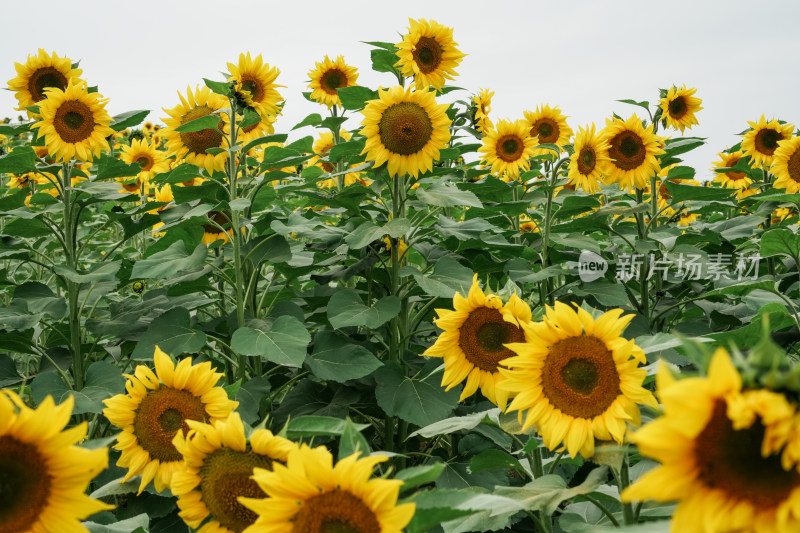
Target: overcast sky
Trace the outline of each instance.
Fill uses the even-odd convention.
[[[454,28],[454,38],[467,56],[456,71],[460,74],[452,84],[476,92],[480,87],[495,90],[491,117],[517,119],[540,104],[559,105],[573,129],[594,121],[600,128],[613,111],[626,118],[638,109],[615,101],[624,98],[657,101],[658,89],[677,84],[697,87],[704,108],[698,115],[700,125],[685,134],[708,137],[708,144],[685,158],[701,178],[708,178],[717,152],[739,141],[737,134],[763,114],[800,125],[800,29],[800,0],[725,1],[574,0],[563,2],[405,0],[401,2],[292,0],[288,2],[139,0],[134,2],[39,0],[31,2],[4,2],[0,62],[3,83],[16,75],[13,64],[42,48],[81,61],[84,78],[110,100],[108,108],[112,115],[135,109],[152,109],[149,120],[162,122],[163,110],[179,103],[176,92],[201,83],[203,77],[221,80],[227,62],[237,62],[239,52],[251,52],[280,69],[281,92],[288,102],[275,130],[284,133],[309,113],[326,113],[326,107],[304,100],[309,70],[326,55],[344,55],[347,63],[359,68],[359,84],[372,87],[394,85],[392,74],[371,73],[368,41],[399,42],[410,17],[432,19]],[[12,91],[0,91],[0,116],[18,116]],[[310,127],[291,133],[291,138],[314,133]]]

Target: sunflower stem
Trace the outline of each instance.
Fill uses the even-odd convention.
[[[612,468],[611,470],[617,484],[620,495],[630,483],[628,457],[627,452],[624,456],[619,472]],[[636,520],[634,517],[633,507],[631,503],[622,502],[624,526],[636,524]]]
[[[542,266],[542,270],[546,269],[549,265],[549,242],[552,214],[552,208],[558,165],[553,170],[548,185],[544,222],[544,232],[542,236],[542,249],[541,254]],[[554,305],[554,298],[552,289],[550,285],[550,279],[543,280],[547,301],[550,305]]]
[[[67,278],[66,283],[68,304],[70,339],[70,347],[72,354],[72,372],[75,391],[83,390],[84,381],[83,356],[82,358],[79,306],[79,284]],[[77,271],[78,263],[76,240],[77,222],[75,218],[71,184],[71,174],[73,162],[62,164],[62,197],[64,204],[63,232],[64,236],[63,244],[67,266],[73,271]]]
[[[235,281],[234,288],[235,292],[237,324],[239,328],[244,326],[245,309],[244,276],[241,251],[240,210],[231,208],[230,213],[231,230],[232,232],[231,239],[233,250]],[[229,188],[229,202],[233,202],[238,196],[237,186],[238,160],[237,154],[231,151],[228,155],[227,168]],[[236,145],[237,137],[237,105],[235,97],[229,97],[230,109],[229,121],[230,125],[230,133],[229,150],[233,150]],[[247,362],[244,354],[237,354],[238,360],[236,375],[237,379],[244,379],[246,374]]]
[[[648,258],[644,257],[639,274],[640,290],[640,302],[643,315],[650,321],[649,281],[648,277],[649,269]],[[647,228],[644,221],[644,215],[641,211],[636,214],[637,225],[639,236],[639,240],[642,241],[647,238]],[[636,188],[637,205],[643,204],[643,189]],[[635,252],[635,249],[631,252]]]

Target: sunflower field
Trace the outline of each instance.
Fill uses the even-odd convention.
[[[340,55],[310,64],[305,97],[319,108],[296,125],[281,122],[286,96],[301,97],[260,54],[242,53],[217,80],[200,78],[160,110],[137,110],[110,117],[101,90],[74,60],[43,49],[19,62],[7,85],[20,104],[0,128],[0,532],[183,533],[463,533],[470,532],[787,533],[800,531],[800,172],[800,135],[793,124],[770,117],[742,117],[741,143],[721,148],[712,170],[691,168],[681,158],[707,141],[690,135],[704,109],[696,88],[673,86],[623,100],[632,113],[572,128],[559,106],[541,103],[511,119],[492,116],[492,90],[456,87],[462,53],[450,28],[429,19],[410,20],[400,42],[366,42],[369,61],[357,68]],[[379,72],[386,86],[359,86],[359,67]]]

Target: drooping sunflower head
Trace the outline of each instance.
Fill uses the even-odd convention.
[[[698,123],[695,113],[703,109],[701,106],[702,100],[694,96],[697,90],[696,88],[687,89],[685,85],[679,88],[674,86],[670,88],[665,97],[660,100],[660,106],[662,113],[662,118],[665,122],[667,127],[678,129],[683,133],[686,128],[691,129],[693,125],[697,125]]]
[[[473,125],[478,132],[485,134],[493,128],[493,124],[488,115],[491,110],[491,100],[495,92],[488,89],[481,89],[477,95],[472,97],[472,109]]]
[[[771,166],[773,162],[773,156],[778,147],[779,142],[790,138],[794,129],[793,124],[783,123],[777,120],[766,121],[763,114],[757,123],[748,121],[751,129],[744,134],[741,146],[745,156],[751,156],[751,163],[754,167]]]
[[[356,85],[356,82],[358,77],[357,68],[347,65],[342,55],[337,56],[336,61],[332,61],[326,54],[323,61],[315,63],[315,68],[309,72],[310,82],[309,86],[312,90],[310,97],[314,100],[329,107],[341,104],[337,89]]]
[[[154,354],[155,373],[144,365],[138,365],[126,384],[127,394],[120,394],[104,401],[106,407],[103,412],[110,422],[123,431],[117,438],[116,449],[122,452],[116,465],[128,468],[125,481],[141,473],[140,492],[154,479],[157,492],[169,487],[173,474],[182,467],[183,457],[173,444],[174,437],[180,431],[186,433],[189,429],[188,420],[212,422],[225,419],[239,403],[229,400],[224,388],[215,386],[222,374],[214,372],[209,361],[192,366],[192,358],[187,358],[175,365],[169,357],[156,346]]]
[[[25,64],[14,63],[18,76],[8,81],[9,89],[15,92],[19,105],[16,109],[21,111],[40,102],[46,98],[46,90],[50,88],[56,88],[63,91],[67,89],[71,80],[79,81],[82,70],[72,67],[72,61],[68,58],[60,58],[54,51],[51,56],[44,49],[39,49],[37,56],[29,56]],[[38,116],[34,113],[27,111],[28,117],[33,119]]]
[[[478,283],[477,274],[473,277],[473,283],[466,298],[457,292],[453,300],[453,310],[437,309],[438,318],[433,321],[443,331],[434,344],[421,355],[443,358],[445,367],[442,384],[448,390],[466,381],[460,401],[472,396],[479,387],[484,396],[499,407],[505,408],[509,395],[507,391],[496,388],[497,382],[502,379],[499,370],[503,360],[514,355],[505,345],[509,343],[524,343],[526,338],[522,325],[531,321],[531,311],[527,304],[514,294],[505,305],[498,296],[485,294]]]
[[[123,145],[120,159],[129,164],[137,163],[142,169],[137,176],[140,181],[148,182],[154,175],[169,171],[169,164],[166,158],[166,153],[157,149],[157,145],[149,143],[146,139],[140,140],[134,139],[130,145]]]
[[[736,189],[740,190],[749,187],[753,182],[746,172],[729,171],[724,173],[716,173],[715,182],[721,183],[723,187],[731,189]],[[721,160],[713,162],[714,168],[730,168],[735,166],[744,157],[744,153],[740,150],[732,152],[725,152],[717,153]]]
[[[609,164],[610,160],[608,153],[610,146],[606,139],[600,134],[596,133],[594,124],[589,128],[580,127],[574,142],[574,152],[569,165],[569,183],[592,195],[600,192],[600,185],[605,167]]]
[[[530,135],[537,138],[539,144],[554,144],[560,146],[568,144],[573,132],[566,122],[567,117],[563,115],[558,107],[551,107],[545,104],[537,107],[536,112],[525,111],[524,115],[530,126]],[[535,149],[533,155],[538,155],[553,152],[543,149]]]
[[[183,467],[174,474],[171,483],[171,490],[178,498],[179,514],[186,524],[193,528],[203,527],[221,533],[241,533],[255,521],[257,515],[238,501],[238,497],[261,498],[267,497],[252,478],[254,468],[271,470],[274,463],[286,464],[289,453],[297,446],[293,442],[272,434],[269,430],[259,429],[253,432],[248,440],[239,414],[234,412],[225,420],[207,424],[191,420],[187,421],[190,429],[186,436],[179,431],[172,442],[184,458]]]
[[[183,124],[214,113],[228,106],[228,101],[220,95],[211,92],[208,87],[196,88],[194,92],[188,86],[186,98],[178,92],[181,103],[170,110],[164,109],[170,116],[163,119],[167,126],[164,135],[168,152],[175,155],[177,160],[183,159],[187,162],[204,168],[210,173],[223,170],[226,159],[226,153],[210,154],[206,150],[224,147],[224,133],[229,126],[226,124],[227,115],[223,114],[217,127],[191,132],[178,132],[174,129]]]
[[[434,91],[405,89],[399,85],[390,89],[379,91],[379,99],[370,100],[362,112],[364,116],[360,133],[366,137],[366,144],[362,154],[367,154],[366,159],[375,161],[375,167],[387,163],[390,176],[408,174],[416,177],[422,172],[431,171],[434,161],[439,159],[439,151],[446,148],[451,138],[450,129],[451,122],[447,114],[448,104],[436,104]]]
[[[270,116],[278,115],[280,111],[279,104],[284,99],[276,89],[282,86],[275,83],[280,71],[276,68],[264,63],[260,54],[253,60],[248,51],[247,54],[240,53],[238,64],[227,63],[230,76],[227,80],[235,82],[237,92],[248,106],[265,119]]]
[[[534,155],[534,148],[538,143],[538,138],[530,135],[530,126],[526,120],[518,120],[514,122],[500,119],[495,129],[491,130],[483,139],[483,144],[478,151],[483,153],[482,160],[485,164],[490,165],[492,172],[501,176],[515,179],[519,177],[520,173],[529,169],[530,165],[529,159]]]
[[[594,453],[595,439],[622,443],[629,423],[635,425],[640,423],[639,403],[656,408],[657,404],[651,393],[642,387],[647,372],[637,366],[646,361],[643,350],[620,335],[634,315],[623,316],[621,308],[609,311],[596,318],[582,308],[573,309],[557,301],[554,308],[548,308],[543,322],[524,325],[530,341],[507,346],[517,355],[506,360],[499,370],[505,379],[497,387],[516,395],[509,406],[509,410],[519,410],[521,419],[525,410],[524,428],[536,426],[549,450],[553,450],[563,442],[571,456],[591,457]]]
[[[448,79],[452,80],[457,74],[454,70],[460,63],[465,55],[456,48],[457,44],[453,39],[453,29],[444,26],[432,20],[428,21],[424,19],[414,20],[409,18],[409,29],[407,34],[403,36],[403,41],[395,46],[399,49],[396,53],[400,60],[394,65],[399,67],[401,74],[406,77],[414,77],[415,86],[419,89],[430,87],[441,90]]]
[[[651,499],[662,501],[679,501],[671,524],[676,531],[800,531],[800,475],[796,456],[786,452],[797,444],[797,408],[781,394],[765,390],[742,390],[742,378],[724,349],[719,349],[713,357],[706,377],[696,377],[676,380],[662,364],[657,382],[664,415],[634,432],[631,438],[644,456],[657,460],[662,464],[647,473],[622,493],[623,501]]]
[[[39,102],[40,120],[31,127],[38,128],[38,136],[43,137],[49,153],[58,161],[68,161],[75,158],[85,161],[90,161],[109,148],[106,138],[115,132],[109,126],[111,118],[104,108],[108,100],[97,93],[90,93],[84,82],[72,80],[65,90],[50,87],[46,91],[47,98]]]
[[[792,194],[800,192],[800,137],[792,137],[783,141],[779,141],[779,145],[774,154],[772,170],[776,177],[773,187],[780,189],[785,189],[787,193]]]
[[[13,391],[2,389],[0,393],[0,532],[7,533],[42,531],[86,531],[81,525],[81,520],[99,511],[114,509],[110,506],[84,494],[92,479],[108,466],[108,448],[90,450],[75,445],[86,437],[88,424],[84,422],[70,429],[64,429],[69,422],[74,402],[72,395],[59,405],[55,405],[51,396],[47,396],[36,409],[30,409]]]
[[[653,132],[653,126],[644,127],[640,119],[635,114],[625,121],[617,118],[607,119],[606,126],[601,133],[607,140],[610,146],[609,151],[610,162],[607,166],[607,174],[606,179],[608,183],[618,183],[621,189],[644,189],[652,176],[657,174],[660,169],[658,156],[664,154],[664,139]]]
[[[264,499],[240,498],[241,503],[258,515],[252,531],[278,531],[312,533],[401,533],[415,513],[415,503],[396,505],[402,481],[389,479],[369,479],[376,465],[387,460],[387,456],[375,455],[359,459],[356,453],[333,464],[333,456],[325,447],[311,448],[303,444],[290,452],[286,466],[276,462],[271,471],[257,468],[253,478],[268,497]]]

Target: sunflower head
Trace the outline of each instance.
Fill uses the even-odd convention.
[[[491,100],[495,92],[488,89],[481,89],[477,95],[472,97],[472,111],[473,125],[478,132],[485,134],[493,128],[493,124],[488,115],[491,110]]]
[[[131,164],[136,163],[140,166],[141,170],[137,176],[140,181],[148,182],[154,175],[169,171],[169,165],[166,157],[166,153],[157,149],[157,145],[149,143],[146,139],[139,140],[134,138],[129,145],[123,145],[120,159],[126,163]]]
[[[657,174],[661,167],[657,156],[664,154],[664,138],[657,135],[653,132],[653,126],[644,127],[641,121],[635,114],[625,121],[618,118],[607,119],[606,128],[601,132],[608,142],[610,162],[607,166],[606,180],[610,183],[618,183],[621,189],[644,189],[650,181],[650,177]]]
[[[314,100],[329,107],[341,104],[337,89],[356,85],[358,76],[357,69],[345,63],[343,56],[339,55],[334,62],[326,54],[322,62],[315,62],[315,68],[309,72],[310,82],[309,86],[312,90],[310,97]]]
[[[59,58],[57,53],[48,54],[45,50],[39,49],[37,56],[29,56],[25,64],[14,63],[18,76],[8,81],[9,89],[15,92],[19,105],[16,109],[21,111],[45,99],[47,95],[46,91],[52,87],[63,91],[67,89],[71,80],[79,82],[79,77],[82,73],[81,69],[73,68],[70,58]],[[35,113],[27,110],[28,118],[38,118]]]
[[[568,144],[573,132],[566,122],[567,117],[563,115],[558,107],[551,107],[545,104],[537,107],[536,112],[524,111],[525,118],[530,126],[530,135],[538,139],[538,144],[554,144],[560,146]],[[539,155],[549,153],[553,153],[548,150],[542,149],[535,149],[533,155]]]
[[[430,87],[440,90],[444,87],[447,79],[453,80],[456,75],[455,69],[460,63],[465,55],[456,48],[457,44],[453,39],[453,29],[444,26],[432,20],[428,21],[424,19],[415,20],[409,19],[409,32],[403,36],[403,41],[396,45],[399,60],[395,65],[405,77],[414,77],[414,83],[418,89]]]
[[[704,108],[701,106],[702,100],[694,96],[697,90],[696,88],[687,89],[685,85],[679,88],[674,86],[667,91],[665,97],[660,99],[660,106],[662,114],[662,120],[667,127],[678,129],[683,133],[686,128],[691,129],[693,125],[697,125],[698,123],[695,113]]]
[[[491,166],[492,172],[504,177],[515,179],[519,177],[520,173],[529,169],[530,165],[529,159],[534,155],[534,148],[538,143],[538,138],[530,135],[530,126],[526,120],[518,120],[514,122],[504,120],[500,120],[495,128],[483,137],[483,144],[478,151],[483,153],[482,161],[486,164]]]
[[[773,162],[773,157],[779,145],[779,142],[790,138],[794,129],[793,124],[783,123],[777,120],[766,121],[764,115],[756,122],[747,121],[751,128],[743,136],[741,146],[745,156],[750,156],[753,167],[771,166]]]
[[[720,183],[725,188],[741,190],[750,186],[753,182],[746,172],[732,171],[722,173],[716,173],[714,181]],[[714,168],[730,168],[736,166],[743,157],[745,157],[743,151],[739,150],[732,152],[724,152],[718,153],[720,160],[713,162]]]
[[[776,177],[773,187],[780,189],[785,189],[787,193],[792,194],[800,192],[800,137],[792,137],[785,140],[779,141],[778,146],[774,154],[772,170]]]
[[[447,147],[451,137],[450,130],[451,122],[446,113],[448,105],[435,103],[434,91],[405,89],[397,86],[390,89],[380,91],[378,99],[368,101],[363,113],[364,117],[360,133],[366,137],[366,144],[362,153],[377,166],[387,163],[389,174],[393,177],[399,174],[409,174],[416,177],[422,172],[431,171],[434,161],[439,159],[439,151]]]
[[[589,128],[580,127],[574,142],[574,152],[569,164],[568,183],[590,194],[600,193],[600,185],[605,167],[609,164],[610,160],[608,153],[610,146],[604,136],[596,133],[594,124]]]
[[[280,71],[276,68],[264,63],[260,54],[254,59],[248,54],[240,53],[238,64],[227,63],[230,75],[228,81],[235,83],[235,89],[247,106],[251,108],[264,119],[281,113],[279,105],[283,98],[277,90],[280,86],[275,83]]]

